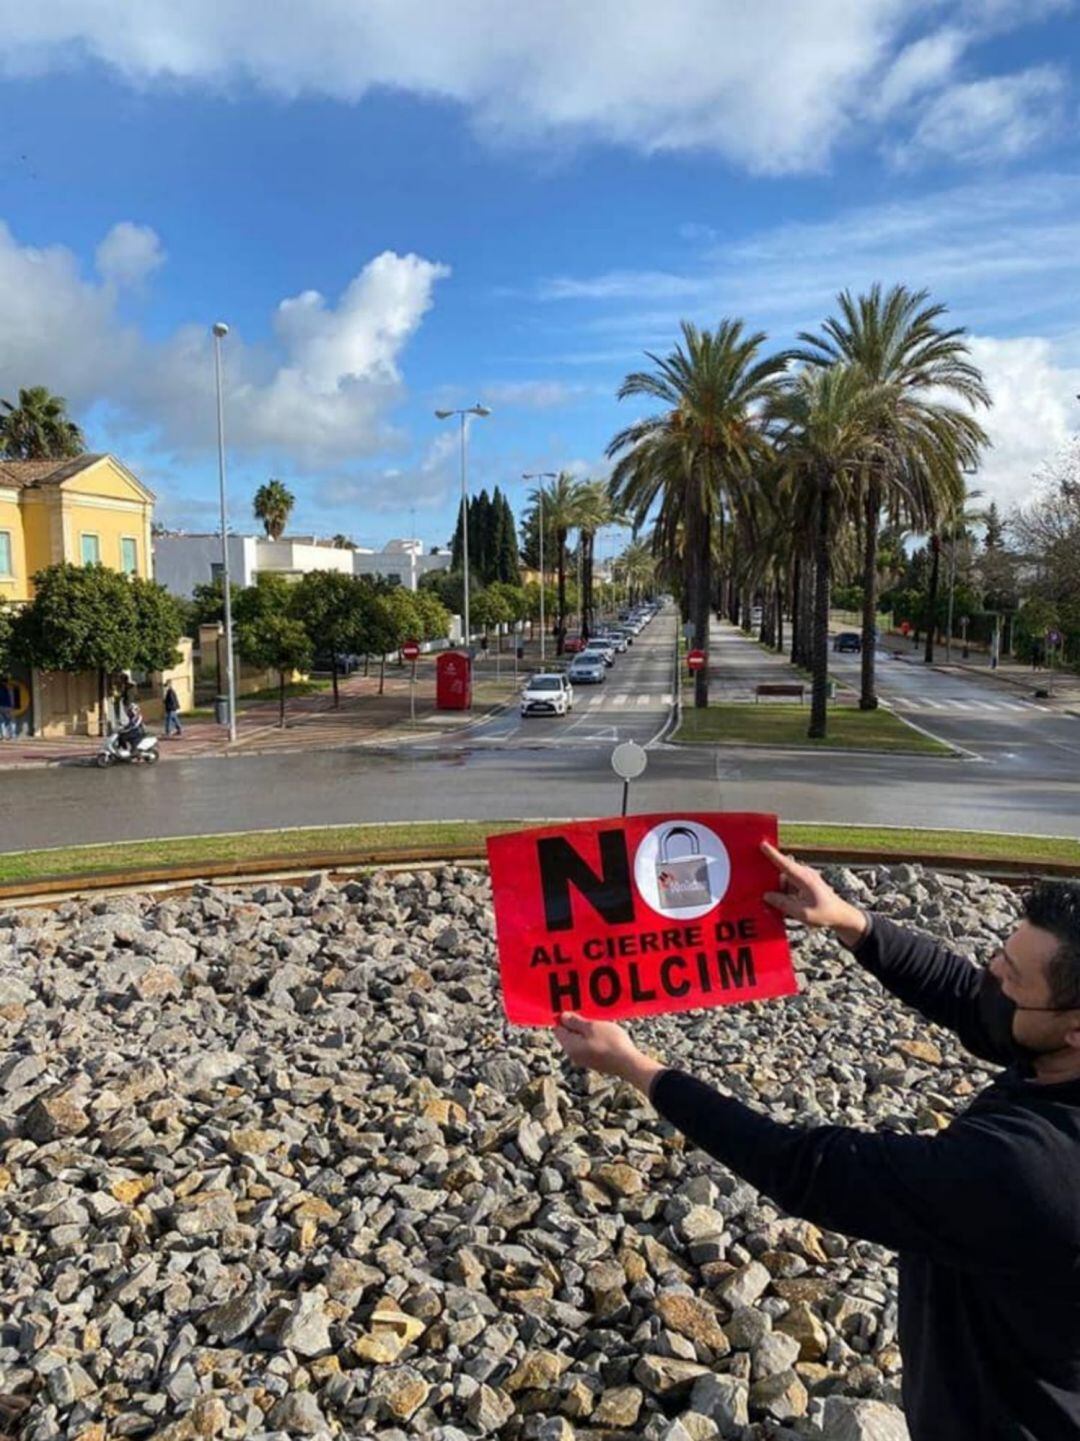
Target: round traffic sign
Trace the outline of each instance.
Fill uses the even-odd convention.
[[[616,746],[611,755],[611,763],[614,770],[620,778],[627,781],[639,777],[647,767],[647,753],[640,745],[632,741],[625,741]]]
[[[695,649],[688,652],[687,659],[688,668],[692,671],[696,671],[704,668],[706,661],[706,655],[704,651]]]
[[[419,657],[420,651],[419,643],[413,640],[404,643],[402,647],[402,654],[405,660],[410,661],[414,661]]]

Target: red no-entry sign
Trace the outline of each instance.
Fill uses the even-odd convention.
[[[706,655],[704,651],[700,650],[690,650],[687,656],[687,662],[688,668],[692,671],[703,669],[706,663]]]
[[[418,659],[420,652],[420,647],[418,642],[411,640],[404,643],[402,647],[402,654],[405,660],[410,661],[414,661]]]

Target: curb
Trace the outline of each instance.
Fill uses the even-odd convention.
[[[325,753],[336,751],[364,749],[395,749],[418,742],[436,741],[468,732],[505,711],[512,702],[508,700],[496,704],[464,725],[442,732],[434,728],[427,732],[406,733],[390,740],[380,735],[369,740],[349,740],[327,745],[307,743],[298,739],[296,744],[262,749],[225,745],[221,748],[190,754],[162,753],[162,759],[173,763],[187,761],[222,760],[278,755],[293,755],[310,750]],[[31,759],[6,765],[0,762],[0,774],[60,768],[93,767],[95,751],[86,754]]]
[[[330,852],[154,867],[118,873],[90,873],[80,876],[45,877],[31,882],[7,882],[0,884],[0,902],[30,902],[40,898],[58,900],[67,896],[131,889],[190,889],[195,883],[219,880],[239,884],[283,877],[300,878],[322,873],[339,879],[373,868],[471,863],[487,866],[474,843],[417,848],[409,847]],[[1044,877],[1068,878],[1080,875],[1080,863],[992,860],[971,855],[853,847],[829,847],[792,842],[784,847],[785,853],[815,864],[841,864],[859,866],[918,864],[935,870],[973,872],[1020,885]],[[522,823],[528,827],[544,824],[540,819]]]

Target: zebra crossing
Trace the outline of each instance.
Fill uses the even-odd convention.
[[[1005,698],[990,700],[958,699],[949,697],[933,700],[926,698],[910,698],[893,696],[883,703],[895,711],[922,713],[928,715],[936,714],[977,715],[1012,713],[1026,715],[1051,713],[1037,703],[1020,698]]]
[[[578,690],[575,707],[576,711],[585,708],[591,711],[606,709],[624,709],[654,707],[669,707],[673,702],[672,693],[640,692],[622,692],[591,695],[586,702]]]

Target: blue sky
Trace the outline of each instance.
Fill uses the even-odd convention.
[[[1024,499],[1037,463],[1059,447],[1080,420],[1080,167],[1078,160],[1080,9],[1074,0],[775,0],[754,8],[735,0],[503,3],[480,0],[315,0],[308,5],[103,0],[0,0],[0,395],[40,382],[67,396],[93,447],[114,449],[157,491],[163,520],[212,529],[216,487],[210,322],[227,319],[227,421],[234,525],[246,526],[250,492],[269,475],[283,476],[297,494],[296,530],[345,531],[370,545],[415,528],[428,543],[445,540],[453,523],[458,475],[454,433],[434,420],[434,406],[487,402],[494,414],[471,431],[470,482],[522,493],[521,471],[563,468],[603,475],[605,443],[632,415],[614,391],[645,349],[669,349],[682,316],[704,325],[739,314],[781,346],[825,315],[838,288],[896,281],[929,288],[967,328],[996,398],[983,487],[1006,505]]]

